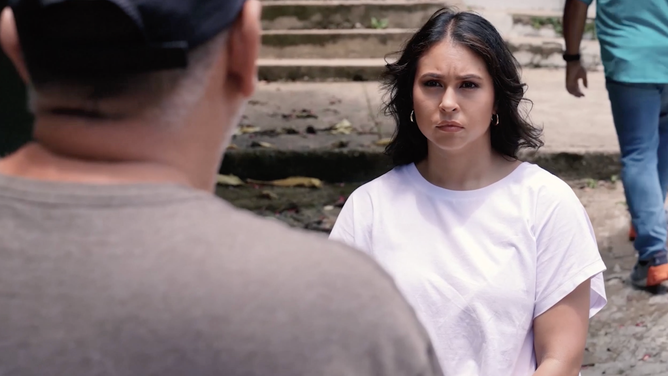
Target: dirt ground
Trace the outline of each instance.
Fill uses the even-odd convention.
[[[609,304],[602,312],[592,319],[588,344],[582,372],[583,376],[615,375],[644,376],[668,376],[668,295],[665,288],[650,292],[633,289],[626,282],[626,278],[635,260],[633,246],[628,240],[628,215],[621,182],[581,180],[569,182],[587,210],[597,235],[600,251],[609,269],[605,274]],[[293,226],[320,232],[325,236],[331,229],[345,199],[359,184],[324,185],[320,188],[288,188],[247,185],[240,187],[219,187],[217,194],[237,206],[264,216],[279,219]]]

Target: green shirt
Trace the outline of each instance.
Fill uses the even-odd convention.
[[[605,68],[606,77],[622,82],[639,83],[668,83],[668,0],[597,0],[597,13],[596,20],[597,36],[600,41],[602,62]],[[579,0],[590,6],[593,0]]]

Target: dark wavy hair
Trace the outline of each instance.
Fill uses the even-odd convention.
[[[531,124],[528,120],[528,110],[523,114],[520,104],[524,101],[531,105],[531,101],[524,98],[526,85],[520,81],[519,64],[494,26],[482,17],[471,12],[456,12],[447,7],[437,11],[426,23],[406,44],[399,59],[393,63],[389,63],[382,77],[383,87],[387,95],[384,110],[385,114],[393,117],[397,125],[393,139],[384,152],[393,159],[393,164],[397,166],[420,162],[427,157],[427,139],[410,119],[413,108],[413,89],[418,62],[422,56],[436,44],[449,37],[456,43],[467,47],[484,61],[494,84],[495,102],[500,121],[499,125],[490,127],[492,149],[502,155],[516,160],[521,148],[539,149],[543,144],[540,138],[542,131]]]

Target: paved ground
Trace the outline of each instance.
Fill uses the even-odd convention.
[[[624,282],[634,261],[634,253],[631,243],[627,241],[628,219],[622,187],[620,182],[581,180],[570,182],[586,208],[596,232],[601,253],[609,269],[606,275],[607,290],[610,304],[591,321],[590,335],[582,376],[622,375],[637,376],[653,376],[668,375],[668,294],[662,293],[655,295],[632,289]],[[358,184],[325,185],[322,189],[298,188],[271,188],[249,185],[238,188],[219,187],[218,194],[239,206],[256,212],[261,215],[287,222],[294,226],[321,232],[325,236],[331,228],[345,198]]]
[[[377,140],[391,136],[394,128],[392,120],[380,113],[382,95],[377,82],[350,82],[346,83],[262,83],[247,111],[244,123],[258,128],[257,132],[238,135],[233,143],[242,149],[260,141],[268,142],[276,148],[294,150],[322,148],[381,148],[373,143]],[[584,98],[578,99],[571,96],[564,90],[564,72],[560,70],[538,69],[525,69],[522,77],[528,85],[527,97],[534,102],[529,116],[535,124],[544,127],[546,145],[544,151],[577,152],[614,152],[618,150],[602,72],[589,72],[589,87]],[[350,135],[345,128],[336,135],[330,129],[345,120],[350,123]]]

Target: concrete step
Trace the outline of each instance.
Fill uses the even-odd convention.
[[[406,42],[414,33],[415,29],[387,29],[383,30],[365,29],[346,29],[342,30],[269,30],[264,32],[262,37],[263,47],[261,53],[261,58],[286,59],[328,59],[343,58],[347,59],[370,58],[383,58],[401,49]],[[556,54],[560,55],[563,44],[563,38],[528,37],[518,36],[506,36],[506,40],[513,52],[528,51],[546,58]],[[583,53],[589,60],[598,61],[599,50],[597,41],[585,40],[583,44]]]
[[[342,29],[365,28],[383,28],[388,26],[394,28],[413,28],[421,25],[437,10],[445,5],[443,1],[423,0],[397,0],[375,1],[364,0],[350,1],[308,1],[293,0],[289,1],[270,1],[263,5],[262,24],[264,30],[299,29]],[[377,22],[371,20],[375,18]]]
[[[260,80],[272,82],[277,81],[356,81],[374,81],[379,79],[382,72],[384,71],[386,63],[384,59],[260,59],[259,64],[259,76]]]
[[[268,30],[263,32],[262,40],[263,46],[261,53],[261,58],[304,58],[308,59],[321,58],[381,58],[399,49],[413,34],[415,30],[411,29],[387,29],[383,30],[367,29],[314,30]]]
[[[344,29],[365,28],[369,29],[402,28],[408,29],[420,27],[436,10],[446,5],[444,1],[426,0],[350,0],[342,1],[314,0],[279,0],[266,2],[263,11],[263,30]],[[553,38],[562,36],[562,12],[533,10],[532,11],[507,9],[503,10],[475,9],[473,11],[486,17],[504,34],[516,36],[536,36]],[[593,17],[587,24],[585,35],[586,40],[595,38]],[[468,7],[459,7],[460,10]]]
[[[396,56],[394,52],[398,51],[412,34],[412,29],[380,30],[338,30],[334,31],[318,30],[295,30],[282,33],[270,31],[263,36],[264,43],[260,65],[260,78],[269,81],[287,80],[292,81],[323,81],[334,80],[361,81],[376,80],[384,68],[386,59],[391,62]],[[521,66],[535,68],[562,68],[565,64],[562,59],[563,39],[559,38],[525,37],[510,37],[505,39]],[[584,40],[581,49],[585,67],[590,70],[601,70],[600,48],[596,40]]]

